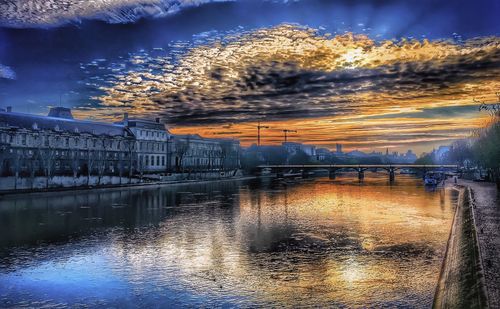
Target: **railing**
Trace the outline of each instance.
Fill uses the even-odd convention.
[[[425,169],[444,168],[453,168],[458,169],[458,165],[426,165],[404,164],[313,164],[309,165],[259,165],[258,168],[285,169],[295,169],[299,168],[302,169],[306,168],[315,169],[328,169],[351,168],[357,169],[360,168],[381,168],[385,169],[390,168],[394,169],[407,168],[421,168]]]

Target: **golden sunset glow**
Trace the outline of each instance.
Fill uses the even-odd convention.
[[[131,61],[145,66],[144,70],[115,75],[115,82],[101,89],[106,94],[95,98],[101,102],[99,107],[80,109],[77,113],[82,117],[90,116],[100,119],[116,119],[124,111],[144,117],[162,116],[174,133],[197,133],[209,137],[239,137],[245,147],[255,142],[255,126],[258,121],[265,121],[272,129],[262,135],[264,143],[275,144],[282,142],[280,130],[290,127],[298,131],[293,140],[331,148],[337,143],[344,143],[348,149],[404,148],[411,146],[425,152],[439,143],[444,144],[469,135],[471,131],[484,125],[486,115],[478,112],[474,97],[492,103],[496,98],[494,92],[500,89],[499,70],[494,64],[499,60],[500,42],[496,37],[475,39],[463,42],[418,40],[375,41],[367,36],[350,33],[335,36],[309,28],[290,25],[283,25],[230,35],[190,48],[175,61],[164,58],[131,57]]]

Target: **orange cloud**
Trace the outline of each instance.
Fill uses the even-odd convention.
[[[245,146],[254,140],[251,127],[259,120],[268,122],[277,131],[263,140],[268,143],[279,143],[280,129],[293,127],[301,132],[297,140],[331,147],[336,141],[357,148],[431,144],[439,142],[445,143],[464,136],[483,124],[485,115],[470,112],[440,119],[420,118],[405,118],[402,114],[415,113],[435,108],[475,105],[472,99],[478,97],[490,102],[500,87],[498,64],[500,60],[500,39],[496,37],[473,39],[460,44],[449,41],[408,40],[392,41],[375,41],[365,35],[348,34],[335,36],[320,33],[314,29],[288,25],[214,38],[205,44],[189,48],[177,58],[132,56],[129,61],[142,64],[142,70],[117,73],[110,84],[101,88],[105,95],[94,98],[100,101],[100,106],[91,113],[101,118],[112,118],[123,111],[147,117],[161,116],[180,133],[202,132],[206,136],[224,135],[241,138]],[[225,123],[235,123],[230,130],[220,130],[219,126]],[[81,110],[83,117],[89,111]]]

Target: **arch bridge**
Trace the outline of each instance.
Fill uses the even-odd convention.
[[[407,169],[414,169],[422,171],[424,173],[430,170],[451,171],[458,171],[459,169],[458,165],[426,165],[404,164],[362,164],[358,165],[354,164],[333,164],[329,165],[321,164],[312,164],[310,165],[261,165],[258,167],[262,170],[267,169],[271,169],[272,171],[276,171],[277,177],[284,177],[284,172],[288,170],[300,170],[305,178],[307,174],[307,170],[328,170],[330,179],[336,179],[336,173],[340,170],[355,170],[358,174],[358,179],[360,180],[364,179],[364,172],[367,170],[374,170],[375,172],[381,169],[387,171],[391,182],[395,180],[395,174],[396,170]]]

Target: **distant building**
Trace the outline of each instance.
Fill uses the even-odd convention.
[[[321,162],[321,161],[325,161],[331,158],[332,154],[330,150],[325,148],[318,148],[316,151],[316,159]]]
[[[406,162],[409,163],[413,163],[417,160],[417,156],[416,154],[411,151],[413,150],[408,150],[404,157],[405,157]]]
[[[234,170],[240,168],[240,144],[238,140],[232,139],[211,139],[203,138],[195,133],[191,135],[172,135],[172,142],[171,162],[172,170],[177,172],[184,171],[221,171]]]
[[[366,157],[369,155],[364,152],[356,150],[355,150],[353,151],[352,151],[348,153],[347,152],[347,156],[360,158],[362,157]]]
[[[336,153],[338,154],[342,154],[342,144],[337,143],[336,146]]]
[[[287,151],[290,155],[293,155],[299,151],[303,151],[306,155],[311,156],[316,156],[316,146],[312,145],[308,145],[299,143],[291,142],[286,142],[282,143],[282,145]]]

